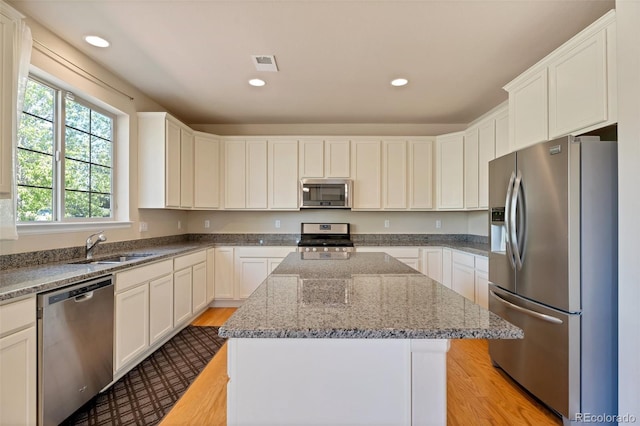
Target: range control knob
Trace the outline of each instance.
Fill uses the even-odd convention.
[[[342,250],[344,251],[342,252],[346,252],[347,250],[347,249],[345,246]]]
[[[339,251],[341,250],[337,247],[336,246],[335,251]]]
[[[324,249],[325,252],[329,251],[329,250],[326,246]]]
[[[311,250],[308,248],[309,247],[305,248],[305,252],[309,252]]]
[[[312,248],[312,251],[315,252],[317,251],[317,248],[313,247],[315,248]]]

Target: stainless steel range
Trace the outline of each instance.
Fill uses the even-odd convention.
[[[354,250],[354,245],[350,238],[350,224],[346,223],[301,223],[301,237],[298,246],[298,251],[303,254],[303,259],[335,259],[348,258],[349,254]]]

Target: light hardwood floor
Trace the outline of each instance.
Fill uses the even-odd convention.
[[[486,340],[467,339],[469,340],[452,340],[447,362],[447,400],[448,425],[482,425],[493,426],[502,425],[509,426],[532,425],[538,426],[553,425],[562,425],[560,419],[529,395],[500,370],[492,367],[488,354],[488,344]],[[226,345],[224,345],[163,420],[160,426],[177,425],[226,425],[226,384],[228,379],[226,374],[227,356]],[[236,309],[230,308],[213,308],[207,310],[191,324],[203,326],[221,326]]]

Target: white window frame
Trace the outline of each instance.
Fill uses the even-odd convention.
[[[128,138],[129,116],[104,102],[89,95],[84,94],[76,95],[80,92],[64,82],[37,69],[32,67],[29,77],[58,91],[62,97],[66,92],[73,93],[76,98],[73,100],[113,119],[112,163],[111,178],[112,182],[111,191],[111,218],[61,218],[62,220],[52,221],[17,222],[18,235],[25,235],[49,234],[82,231],[94,231],[98,229],[110,229],[131,228],[133,222],[129,221],[128,201],[124,210],[118,208],[118,201],[123,195],[118,194],[118,189],[125,187],[129,184],[128,176],[124,181],[121,175],[119,158],[122,154],[118,152],[122,147],[128,159],[129,136]],[[54,190],[54,199],[64,197],[64,174],[60,172],[57,178],[63,181],[56,183],[59,189]],[[64,132],[64,122],[62,126],[57,126],[55,138],[61,137],[60,132]],[[60,152],[60,161],[64,163],[64,152]],[[120,123],[125,123],[123,128],[119,129]],[[63,171],[64,165],[59,168]],[[55,119],[60,121],[60,116]],[[55,144],[59,146],[57,140]]]

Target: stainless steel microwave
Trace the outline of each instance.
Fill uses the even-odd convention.
[[[348,179],[302,179],[300,182],[300,192],[301,208],[351,208],[351,197],[352,181]]]

